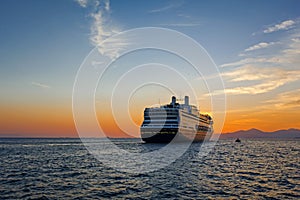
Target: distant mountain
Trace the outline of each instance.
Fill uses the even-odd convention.
[[[252,128],[254,129],[244,130],[242,130],[230,133],[225,133],[220,135],[220,139],[240,138],[291,138],[299,138],[300,140],[300,130],[298,129],[279,130],[272,132],[264,132],[260,130],[256,129]]]

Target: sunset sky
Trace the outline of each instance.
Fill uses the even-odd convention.
[[[265,131],[272,131],[280,129],[300,128],[300,10],[300,0],[256,1],[189,1],[133,0],[129,1],[123,0],[114,1],[62,0],[41,1],[35,0],[2,0],[0,4],[0,113],[0,137],[77,137],[72,112],[72,96],[73,86],[78,69],[88,54],[105,39],[119,32],[134,28],[147,27],[163,27],[181,32],[192,38],[204,47],[216,64],[224,81],[225,91],[203,91],[201,97],[193,102],[201,107],[202,112],[211,113],[209,102],[211,96],[217,96],[224,92],[227,97],[227,113],[222,133],[245,129],[256,128]],[[134,98],[137,103],[129,102],[129,110],[132,120],[137,127],[132,129],[132,135],[138,137],[138,127],[142,120],[143,108],[157,103],[169,103],[171,93],[157,86],[151,86],[148,90],[151,94],[144,96],[136,92]],[[111,114],[104,108],[107,102],[102,101],[101,91],[110,90],[99,86],[96,95],[96,112],[104,129],[113,136],[124,136],[116,125]],[[137,54],[132,58],[118,61],[124,65],[134,65],[135,58],[143,59],[145,55],[173,60],[171,55],[156,55],[157,52],[144,52],[144,54]],[[126,125],[126,120],[120,114],[120,121]],[[137,78],[143,75],[136,72]],[[179,67],[185,68],[183,62]],[[200,82],[199,90],[203,89]],[[115,68],[120,66],[115,62]],[[221,123],[214,121],[220,127]]]

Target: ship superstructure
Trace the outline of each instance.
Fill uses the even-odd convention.
[[[159,107],[155,107],[145,108],[144,113],[144,120],[140,128],[142,140],[146,142],[157,143],[166,143],[172,141],[176,137],[176,141],[191,141],[196,142],[203,141],[206,136],[210,136],[213,132],[213,121],[210,115],[206,114],[201,114],[195,105],[189,105],[189,97],[185,96],[184,100],[184,104],[180,104],[176,102],[176,98],[177,97],[173,96],[170,104],[164,105]]]

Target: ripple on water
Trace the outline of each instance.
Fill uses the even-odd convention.
[[[165,198],[170,199],[273,199],[299,199],[300,193],[300,175],[299,171],[300,145],[300,140],[291,141],[245,140],[240,144],[236,144],[232,141],[219,141],[209,154],[201,158],[196,153],[199,146],[193,144],[186,154],[167,167],[157,171],[145,174],[130,174],[116,171],[112,168],[104,165],[93,157],[85,148],[79,140],[73,139],[0,139],[0,199],[98,199],[113,198],[128,199],[132,198],[157,199]],[[115,143],[121,148],[128,149],[132,152],[148,152],[162,147],[158,145],[142,145],[136,140],[119,140]],[[111,154],[111,150],[107,148],[107,154]]]

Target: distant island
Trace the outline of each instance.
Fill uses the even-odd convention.
[[[220,139],[226,139],[247,138],[274,138],[291,139],[296,138],[300,139],[300,130],[298,129],[290,128],[292,129],[283,130],[279,130],[272,132],[266,132],[253,128],[254,129],[244,130],[240,130],[235,132],[229,133],[224,133],[220,135]]]

